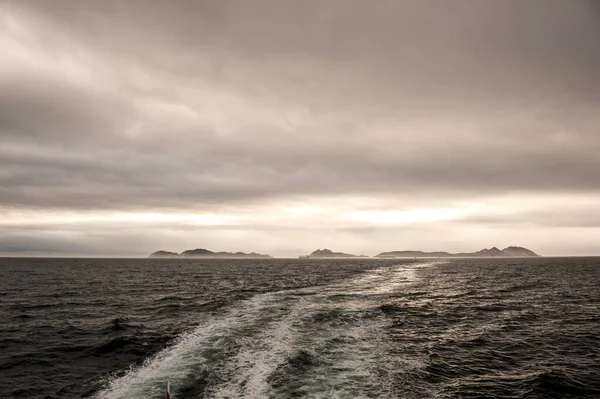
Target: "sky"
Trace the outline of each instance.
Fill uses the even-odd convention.
[[[145,256],[156,250],[182,251],[189,248],[267,253],[292,258],[320,248],[369,255],[395,250],[441,250],[455,252],[519,245],[544,255],[600,255],[600,5],[592,0],[441,0],[385,1],[340,0],[272,1],[0,0],[0,256]]]

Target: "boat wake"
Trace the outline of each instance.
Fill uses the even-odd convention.
[[[328,285],[260,294],[231,306],[220,315],[212,317],[191,331],[179,337],[175,342],[139,367],[132,369],[125,375],[111,380],[106,388],[95,395],[96,399],[164,398],[167,379],[171,380],[171,395],[172,399],[195,398],[243,398],[296,397],[324,398],[377,397],[391,396],[394,389],[394,373],[419,367],[398,354],[387,353],[385,341],[390,339],[386,331],[390,322],[382,308],[386,298],[418,280],[417,269],[439,264],[439,261],[387,267],[370,270],[354,278]]]

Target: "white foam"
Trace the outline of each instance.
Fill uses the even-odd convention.
[[[259,314],[271,300],[271,294],[260,294],[244,302],[239,306],[232,309],[225,316],[212,318],[192,331],[181,336],[175,344],[160,352],[140,367],[133,369],[124,376],[116,379],[110,383],[108,388],[94,396],[98,399],[126,399],[142,398],[146,399],[153,396],[159,397],[164,394],[167,380],[171,380],[172,386],[176,386],[188,376],[190,371],[203,366],[206,360],[202,357],[202,351],[208,349],[218,349],[221,345],[220,339],[231,335],[233,330],[256,320]]]
[[[207,398],[257,398],[279,397],[278,392],[273,392],[269,378],[299,350],[307,350],[317,355],[320,361],[295,377],[297,387],[309,397],[322,398],[363,397],[369,392],[386,392],[390,365],[398,365],[397,358],[390,362],[385,351],[386,328],[389,321],[378,309],[381,295],[394,292],[418,280],[416,269],[436,265],[439,261],[419,264],[399,265],[371,270],[358,277],[321,287],[284,291],[258,295],[241,303],[221,316],[211,318],[142,365],[110,383],[107,389],[98,393],[96,399],[144,399],[163,396],[168,378],[174,392],[195,374],[205,370],[219,374],[214,386],[210,386],[205,394]],[[222,350],[226,339],[235,339],[240,349],[229,358],[225,358],[215,371],[202,353]],[[342,327],[326,320],[321,328],[315,329],[314,318],[317,314],[326,314],[336,310],[347,316]],[[327,347],[334,339],[339,339],[334,347]],[[340,301],[331,297],[340,295]]]
[[[284,361],[293,353],[295,336],[298,332],[295,323],[299,318],[301,310],[304,306],[305,298],[299,298],[286,312],[285,316],[264,326],[264,330],[256,337],[228,363],[228,370],[231,374],[231,379],[220,387],[210,396],[216,398],[241,398],[258,399],[268,397],[271,389],[267,379],[276,369]],[[279,298],[278,303],[285,302],[284,298]]]
[[[434,261],[425,263],[411,264],[407,265],[403,264],[396,265],[389,268],[382,268],[371,271],[366,275],[350,281],[342,287],[360,294],[368,294],[375,295],[392,293],[403,288],[408,284],[414,283],[417,279],[417,273],[419,269],[431,267],[445,262],[442,261]]]

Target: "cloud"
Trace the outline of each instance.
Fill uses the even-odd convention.
[[[566,195],[576,199],[598,196],[600,79],[600,14],[592,1],[477,2],[357,1],[217,1],[132,2],[56,1],[49,3],[34,1],[5,2],[0,9],[0,212],[29,209],[42,219],[69,209],[83,216],[96,212],[219,213],[261,214],[267,220],[274,209],[293,201],[328,210],[332,203],[356,203],[353,212],[394,216],[415,209],[461,209],[461,203],[493,203],[512,193],[523,200],[513,204],[514,217],[544,229],[581,225],[598,226],[593,218],[583,221],[588,206],[575,205],[575,219],[565,217],[554,199]],[[497,214],[469,215],[461,224],[474,235],[481,226],[497,226]],[[372,227],[335,225],[340,237],[358,245],[358,231]],[[525,213],[526,201],[548,206],[546,211]],[[333,211],[319,217],[334,224],[343,211]],[[295,240],[308,240],[307,233],[296,227]],[[269,222],[252,227],[270,232]]]

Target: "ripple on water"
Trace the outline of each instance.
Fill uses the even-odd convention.
[[[447,262],[380,260],[234,260],[201,261],[179,260],[34,260],[0,260],[0,309],[6,322],[0,327],[0,369],[0,397],[94,397],[100,399],[164,397],[165,379],[171,378],[174,398],[268,398],[291,397],[330,398],[366,397],[391,398],[521,397],[600,398],[598,315],[600,303],[600,261],[596,259],[532,259],[518,260],[454,259]]]

